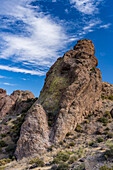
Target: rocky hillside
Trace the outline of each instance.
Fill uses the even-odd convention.
[[[6,95],[6,91],[2,89],[0,91],[0,115],[1,121],[0,125],[1,141],[0,148],[1,146],[1,159],[5,158],[7,164],[7,158],[16,159],[20,160],[19,164],[15,161],[6,166],[6,169],[16,168],[25,169],[25,168],[32,169],[38,166],[46,166],[46,169],[60,170],[77,169],[85,169],[90,170],[95,169],[108,168],[112,167],[113,153],[113,85],[102,81],[100,69],[98,67],[97,69],[98,61],[95,55],[95,49],[91,40],[83,39],[84,40],[79,40],[72,50],[65,53],[63,57],[57,59],[46,75],[45,83],[38,99],[36,99],[32,93],[28,91],[15,91],[10,96]],[[24,162],[20,159],[24,158]]]

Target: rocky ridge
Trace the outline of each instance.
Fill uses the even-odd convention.
[[[83,162],[86,161],[85,165],[87,170],[91,170],[93,167],[93,162],[88,169],[87,163],[90,165],[88,155],[93,153],[98,155],[100,157],[102,154],[99,149],[94,150],[90,148],[89,141],[93,146],[93,142],[97,144],[100,138],[102,138],[103,146],[103,153],[107,148],[106,143],[110,136],[110,141],[112,144],[112,137],[113,125],[112,121],[113,115],[113,85],[102,81],[101,73],[98,67],[97,69],[98,61],[95,55],[95,49],[92,41],[87,39],[83,39],[78,41],[73,50],[66,52],[63,57],[58,58],[46,75],[44,86],[40,94],[39,99],[36,100],[31,92],[16,91],[10,96],[6,95],[6,91],[1,89],[0,94],[1,99],[0,102],[0,113],[2,120],[1,124],[2,126],[1,130],[1,134],[3,134],[3,125],[4,121],[3,116],[7,119],[7,115],[16,115],[15,122],[21,117],[21,122],[19,122],[19,127],[18,136],[16,133],[16,141],[13,137],[13,145],[15,146],[12,153],[20,160],[25,157],[29,158],[38,156],[42,159],[49,164],[53,160],[55,154],[62,150],[66,152],[72,152],[72,155],[75,154],[74,150],[80,147],[85,148],[85,157]],[[74,167],[80,158],[78,158],[72,163],[76,162],[70,168]],[[98,167],[106,162],[102,159],[103,163],[101,164],[99,163]],[[97,162],[97,158],[90,158],[95,159],[95,166]],[[97,147],[101,148],[99,143]],[[15,130],[16,126],[13,126],[14,130]],[[95,139],[96,142],[90,140]],[[12,134],[13,129],[9,134]],[[42,155],[45,154],[46,158]],[[50,151],[54,151],[51,154]],[[4,153],[1,158],[4,157]],[[9,129],[6,131],[9,132]]]

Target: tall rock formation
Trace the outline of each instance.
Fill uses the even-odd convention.
[[[63,58],[59,58],[56,63],[52,66],[47,74],[47,75],[44,86],[39,97],[39,101],[42,105],[46,111],[49,118],[49,114],[52,115],[57,115],[57,118],[54,123],[54,126],[51,133],[51,141],[58,142],[64,139],[66,134],[70,131],[74,130],[76,127],[77,123],[79,123],[83,120],[84,116],[85,116],[92,112],[94,113],[95,111],[100,109],[101,105],[101,93],[102,87],[101,78],[101,74],[100,70],[95,67],[98,65],[98,61],[96,57],[94,56],[95,52],[95,49],[93,44],[91,40],[85,40],[87,39],[78,41],[77,45],[75,45],[74,50],[69,51],[64,54]]]
[[[42,154],[49,146],[49,132],[48,128],[47,117],[45,112],[41,105],[39,105],[36,101],[35,103],[30,109],[27,114],[27,115],[26,119],[21,128],[21,134],[19,139],[17,143],[17,148],[15,154],[19,160],[20,159],[23,157],[28,157],[32,155],[33,156],[40,154]]]
[[[57,143],[63,140],[68,132],[72,131],[76,128],[77,124],[81,123],[84,119],[84,117],[90,114],[97,114],[102,113],[105,109],[105,103],[103,103],[101,95],[110,95],[113,91],[113,87],[108,84],[101,81],[101,73],[98,67],[97,69],[98,61],[95,55],[95,49],[93,44],[91,40],[85,39],[83,40],[79,40],[75,46],[73,50],[66,52],[63,57],[58,59],[53,65],[47,73],[45,81],[44,86],[40,94],[39,98],[28,112],[24,123],[21,128],[20,138],[17,144],[16,153],[16,157],[20,159],[23,157],[34,155],[44,152],[50,144]]]

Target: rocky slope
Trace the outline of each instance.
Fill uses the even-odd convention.
[[[80,170],[82,161],[87,170],[97,169],[105,163],[112,166],[112,161],[111,157],[113,158],[112,152],[113,142],[113,91],[113,85],[105,82],[102,82],[100,68],[96,68],[98,64],[98,60],[95,56],[95,49],[91,40],[84,39],[78,41],[73,50],[66,52],[63,57],[57,59],[57,60],[47,73],[43,89],[40,94],[39,99],[36,100],[31,92],[25,91],[17,91],[10,95],[11,96],[6,95],[6,91],[1,89],[0,92],[0,108],[2,142],[8,138],[11,142],[12,149],[11,154],[16,156],[19,160],[26,157],[28,159],[21,164],[25,165],[23,169],[32,167],[29,164],[30,157],[34,157],[38,156],[42,159],[37,158],[31,161],[34,165],[33,166],[44,165],[43,160],[47,165],[56,164],[56,170],[63,170],[57,167],[58,165],[66,161],[67,165],[62,165],[63,167],[68,166],[67,169],[76,169],[76,165]],[[8,157],[7,150],[7,142],[5,147],[3,145],[1,152],[1,158]],[[108,144],[110,144],[111,150],[108,149]],[[9,169],[13,167],[12,163],[8,168]],[[15,167],[18,167],[18,163],[15,163]],[[61,159],[64,155],[65,159]],[[6,135],[4,138],[4,131]],[[111,153],[107,155],[108,151]]]
[[[6,90],[0,89],[0,159],[5,158],[11,157],[15,154],[14,153],[18,139],[19,138],[21,125],[23,124],[26,114],[29,109],[35,101],[35,96],[29,91],[22,91],[18,90],[13,92],[10,96],[8,94],[7,96]]]

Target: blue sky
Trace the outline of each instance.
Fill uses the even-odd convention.
[[[21,90],[29,90],[33,92],[37,96],[39,95],[40,91],[43,86],[45,75],[50,66],[55,62],[57,58],[63,56],[64,52],[68,51],[73,46],[78,42],[76,41],[83,38],[87,38],[92,40],[95,46],[96,50],[96,54],[95,54],[99,61],[99,67],[102,73],[102,80],[109,82],[113,84],[113,17],[113,0],[0,0],[0,88],[6,89],[9,95],[14,90],[20,89]]]

